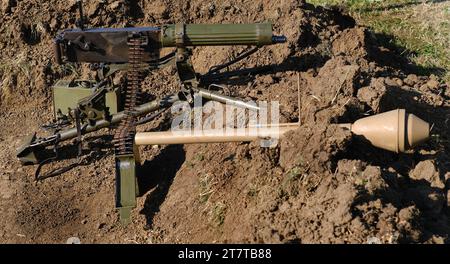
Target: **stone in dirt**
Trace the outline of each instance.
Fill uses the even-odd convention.
[[[425,160],[418,163],[414,169],[415,170],[412,170],[409,177],[415,180],[423,180],[427,181],[430,185],[432,187],[440,188],[441,189],[445,188],[445,182],[441,178],[439,172],[436,167],[433,161],[429,160]]]

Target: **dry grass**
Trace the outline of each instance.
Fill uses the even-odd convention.
[[[217,228],[222,226],[224,222],[227,209],[226,204],[221,201],[211,201],[211,196],[214,194],[217,181],[214,180],[213,175],[207,173],[200,176],[199,181],[199,201],[203,206],[202,212],[208,217],[208,221],[212,226]]]
[[[214,192],[214,187],[216,183],[213,178],[213,176],[207,173],[200,176],[199,181],[199,200],[201,204],[207,203],[210,197]]]
[[[405,55],[413,62],[420,66],[425,70],[420,74],[438,73],[445,81],[450,82],[450,1],[422,1],[390,0],[386,1],[368,0],[352,0],[348,1],[338,0],[310,0],[311,3],[322,5],[337,5],[344,6],[349,12],[361,24],[367,26],[377,33],[383,33],[393,37],[393,44],[401,47],[408,51]]]
[[[31,68],[32,68],[27,57],[27,56],[26,52],[21,52],[23,53],[20,53],[16,56],[10,59],[4,60],[3,61],[0,65],[0,74],[5,76],[10,75],[16,73],[22,73],[27,79],[31,78]]]

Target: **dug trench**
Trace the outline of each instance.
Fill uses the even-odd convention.
[[[31,133],[52,119],[51,85],[60,78],[91,78],[88,67],[75,65],[62,67],[55,65],[48,51],[49,43],[58,30],[71,27],[76,6],[65,1],[54,0],[39,4],[32,0],[2,2],[0,54],[4,64],[1,69],[0,130],[0,191],[0,242],[41,243],[64,243],[70,237],[79,237],[82,243],[192,243],[201,242],[298,243],[448,243],[450,230],[449,211],[450,166],[448,137],[450,114],[449,89],[431,69],[426,69],[431,75],[418,75],[419,68],[403,58],[397,48],[387,44],[390,36],[382,36],[356,24],[354,19],[337,10],[315,7],[302,1],[223,1],[216,3],[159,0],[151,5],[139,3],[129,6],[127,1],[88,2],[85,8],[91,27],[141,26],[168,23],[237,23],[270,21],[274,23],[274,30],[287,36],[288,44],[262,48],[258,53],[231,69],[236,75],[217,82],[226,86],[231,94],[245,100],[280,101],[281,122],[297,122],[299,110],[302,126],[286,134],[275,148],[261,148],[258,142],[246,143],[201,144],[178,146],[148,146],[141,149],[143,165],[139,170],[140,195],[137,208],[132,212],[133,222],[126,227],[120,226],[114,206],[114,163],[106,135],[112,135],[113,131],[106,130],[85,138],[85,152],[92,156],[88,164],[76,167],[63,175],[38,182],[33,181],[34,167],[22,167],[14,156],[21,137]],[[335,125],[397,108],[404,108],[432,124],[432,140],[407,153],[397,154],[375,148]],[[194,49],[193,64],[198,72],[205,73],[210,67],[227,61],[242,51],[242,47],[209,47]],[[151,73],[143,84],[143,89],[154,97],[179,90],[175,68],[169,67]],[[170,126],[170,114],[166,113],[150,124],[139,127],[139,132],[166,129]],[[301,109],[297,109],[297,84],[301,87]],[[240,74],[251,68],[261,68],[257,75]],[[49,165],[49,169],[68,164],[70,160]],[[21,21],[25,14],[33,18],[32,23]],[[117,76],[117,82],[123,81],[123,76]]]

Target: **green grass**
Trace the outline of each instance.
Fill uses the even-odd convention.
[[[408,57],[411,61],[425,69],[421,74],[438,73],[445,81],[450,82],[450,2],[446,1],[440,2],[434,1],[388,0],[384,1],[376,0],[352,0],[348,1],[338,0],[309,0],[308,2],[316,5],[329,6],[338,6],[342,7],[357,20],[359,24],[369,27],[376,33],[382,33],[394,37],[391,44],[403,48],[407,51],[404,55]]]

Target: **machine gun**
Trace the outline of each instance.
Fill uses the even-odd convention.
[[[236,137],[220,135],[211,130],[201,137],[189,135],[185,136],[174,135],[166,132],[152,132],[136,133],[136,126],[151,121],[164,109],[181,100],[192,104],[196,96],[206,99],[255,110],[255,105],[210,90],[201,80],[206,76],[211,80],[218,76],[223,75],[221,71],[255,53],[261,46],[278,44],[286,42],[286,37],[274,35],[272,31],[272,25],[268,23],[252,24],[207,24],[202,25],[184,24],[164,25],[159,27],[123,28],[103,28],[85,29],[84,20],[80,3],[80,18],[77,23],[78,28],[64,30],[57,35],[54,41],[55,61],[60,64],[71,62],[91,63],[92,69],[97,71],[98,80],[60,80],[53,86],[53,97],[55,122],[45,127],[54,130],[51,136],[39,138],[35,133],[26,138],[17,152],[17,156],[23,165],[38,164],[35,175],[36,181],[58,175],[78,165],[80,161],[64,168],[54,170],[44,175],[40,173],[43,165],[61,158],[59,143],[75,138],[78,145],[78,157],[82,156],[82,136],[101,129],[117,127],[113,138],[116,168],[116,206],[119,210],[121,222],[127,224],[130,220],[131,209],[136,206],[137,186],[136,173],[140,154],[136,150],[137,145],[161,144],[208,143],[216,142],[249,141],[262,137],[272,137],[272,132],[266,127],[259,128],[258,133],[247,133]],[[367,139],[374,146],[396,152],[402,152],[413,147],[429,138],[429,124],[402,109],[392,111],[361,119],[352,124],[339,125]],[[175,64],[180,82],[180,88],[177,93],[151,101],[141,102],[141,84],[147,72],[171,64]],[[237,45],[254,46],[245,51],[229,62],[211,68],[209,72],[202,76],[195,72],[190,60],[192,53],[191,48],[199,46],[234,46]],[[118,71],[125,71],[127,80],[124,91],[120,86],[115,86],[111,80]],[[298,123],[276,125],[280,134],[298,127]],[[173,52],[161,57],[161,48],[174,48]]]
[[[177,101],[186,101],[192,104],[194,96],[200,96],[205,99],[247,107],[255,107],[240,100],[210,90],[203,86],[191,63],[192,47],[205,46],[253,46],[229,62],[212,68],[207,74],[211,76],[254,53],[262,46],[278,44],[286,42],[286,37],[273,35],[271,23],[247,24],[172,24],[155,27],[107,28],[85,28],[81,2],[79,1],[80,18],[77,22],[78,28],[64,30],[58,33],[54,40],[53,47],[56,63],[63,64],[72,62],[81,63],[91,63],[92,68],[97,71],[98,81],[76,80],[59,80],[53,88],[55,122],[46,127],[54,129],[51,136],[40,138],[34,134],[26,138],[22,146],[18,149],[17,156],[23,165],[38,164],[35,176],[36,180],[52,177],[67,171],[78,164],[62,168],[41,176],[41,169],[43,165],[59,159],[60,150],[58,146],[61,142],[77,137],[78,155],[82,154],[81,140],[83,135],[100,129],[118,125],[113,138],[116,167],[116,206],[119,210],[120,218],[123,223],[129,222],[131,209],[136,205],[137,186],[135,173],[137,154],[134,139],[137,125],[150,121],[154,116],[145,116],[150,113],[167,108]],[[170,64],[175,64],[180,81],[180,89],[178,93],[159,99],[147,102],[140,102],[141,84],[147,72]],[[126,71],[126,85],[124,90],[111,84],[111,78],[117,71]],[[174,48],[174,51],[165,56],[160,56],[161,48]]]

